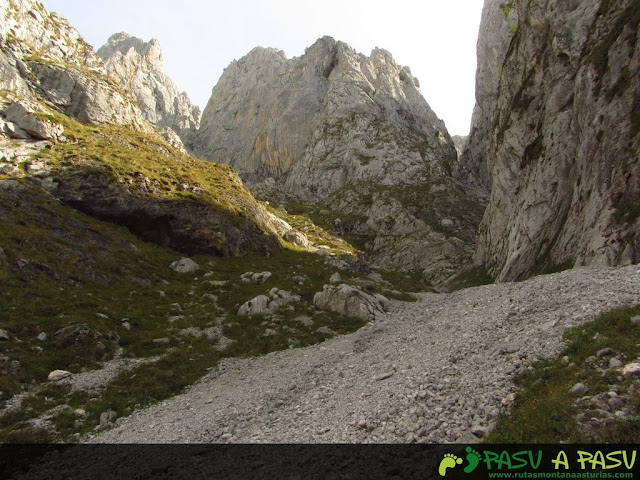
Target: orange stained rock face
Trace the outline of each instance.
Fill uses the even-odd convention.
[[[288,139],[284,135],[274,138],[265,133],[257,135],[250,160],[252,170],[267,167],[267,169],[275,173],[281,173],[288,170],[291,165],[292,161]]]

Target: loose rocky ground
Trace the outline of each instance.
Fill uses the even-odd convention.
[[[507,283],[469,289],[449,294],[423,294],[416,304],[395,303],[386,318],[371,323],[354,334],[338,337],[315,346],[270,354],[262,357],[227,361],[183,394],[117,421],[113,429],[85,438],[87,442],[151,443],[232,442],[471,442],[488,429],[499,412],[513,402],[513,377],[538,357],[557,355],[561,350],[563,332],[614,308],[640,303],[640,266],[632,266],[619,269],[576,269],[553,275],[537,277],[523,283]]]

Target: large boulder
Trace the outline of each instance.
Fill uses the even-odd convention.
[[[384,308],[383,297],[377,298],[349,285],[343,284],[337,286],[333,285],[325,285],[322,291],[314,294],[314,304],[317,308],[338,313],[345,316],[356,317],[371,320],[385,313]]]
[[[200,267],[196,262],[189,258],[182,258],[179,260],[175,261],[170,264],[170,268],[175,271],[179,273],[189,273],[197,271]]]

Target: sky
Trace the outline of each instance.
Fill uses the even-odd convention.
[[[451,135],[466,135],[469,130],[475,98],[476,45],[483,0],[328,0],[309,2],[293,0],[112,0],[101,2],[82,0],[41,0],[47,8],[66,17],[89,43],[97,50],[114,33],[123,31],[147,41],[154,37],[159,41],[164,54],[165,72],[176,84],[180,90],[188,93],[193,103],[204,109],[214,86],[227,65],[243,56],[256,46],[273,47],[283,50],[288,57],[299,56],[320,37],[327,35],[345,42],[367,56],[375,46],[389,50],[398,64],[409,67],[420,82],[422,94],[438,116],[444,120]]]

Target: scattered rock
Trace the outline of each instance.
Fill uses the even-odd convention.
[[[302,298],[300,296],[293,294],[287,291],[281,290],[277,288],[274,288],[269,291],[270,300],[268,308],[272,313],[276,313],[289,305],[299,302]]]
[[[47,334],[44,332],[40,332],[42,333],[38,334],[37,339],[40,341],[45,341],[47,338]]]
[[[12,375],[16,374],[20,370],[21,366],[20,362],[16,360],[12,360],[6,356],[0,356],[0,375],[5,374]]]
[[[87,418],[87,412],[83,409],[77,409],[75,410],[74,411],[74,415],[80,418]]]
[[[307,249],[311,247],[311,243],[306,235],[298,230],[292,229],[287,232],[283,237],[283,239],[295,245],[297,245]]]
[[[36,115],[35,110],[25,103],[20,101],[15,101],[3,111],[5,118],[16,125],[25,132],[35,139],[44,140],[60,140],[65,129],[61,125],[40,118]]]
[[[631,322],[634,323],[640,323],[640,315],[636,316],[632,318],[631,317]]]
[[[47,378],[47,380],[53,382],[61,380],[69,377],[73,374],[71,372],[63,370],[55,370],[51,372],[50,372]]]
[[[444,218],[442,219],[441,219],[440,223],[442,227],[447,228],[454,226],[454,221],[450,219]]]
[[[268,271],[257,273],[251,272],[247,272],[241,275],[240,282],[246,284],[250,283],[257,284],[264,284],[272,277],[272,273]]]
[[[609,367],[610,369],[614,369],[622,367],[623,363],[617,358],[611,358],[609,361]]]
[[[30,135],[15,124],[11,122],[5,122],[0,116],[0,131],[12,139],[23,140],[27,140],[31,138]]]
[[[0,329],[0,341],[9,341],[10,339],[9,335],[6,330]]]
[[[157,338],[152,340],[152,343],[157,344],[168,344],[170,343],[170,339],[166,337],[162,337],[164,338]]]
[[[504,355],[511,354],[515,353],[519,351],[521,347],[521,344],[515,343],[511,343],[513,344],[507,344],[500,347],[499,352],[500,355]]]
[[[454,442],[467,432],[490,425],[497,414],[505,409],[501,402],[514,390],[513,376],[507,375],[505,367],[520,362],[522,370],[539,357],[554,358],[563,351],[562,334],[566,329],[584,324],[600,313],[624,306],[640,303],[640,266],[634,265],[620,270],[604,268],[575,269],[558,275],[542,276],[524,282],[499,284],[448,294],[419,294],[417,303],[394,302],[387,318],[372,323],[350,335],[304,349],[295,349],[250,359],[225,360],[226,370],[220,369],[181,395],[135,415],[90,441],[125,443],[152,439],[158,442],[203,441],[229,433],[234,442],[288,442],[330,428],[322,437],[322,441],[365,443],[406,441],[408,436],[421,442]],[[604,419],[627,408],[616,400],[612,407],[609,394],[592,405],[602,410],[589,415]],[[517,340],[522,343],[520,350],[509,360],[496,361],[497,347]],[[571,322],[562,322],[557,329],[543,329],[544,324],[558,318],[558,304]],[[211,407],[203,407],[202,415],[184,415],[196,404],[198,409],[205,399],[214,399]],[[526,314],[526,318],[505,322],[504,318],[515,309]],[[392,379],[375,382],[374,377],[395,370]],[[278,397],[285,401],[271,413],[264,408],[273,405]],[[583,310],[585,296],[594,310],[586,315]],[[591,409],[593,397],[588,397],[583,404]],[[258,336],[267,328],[280,329],[266,322]],[[360,420],[365,420],[366,428],[357,428]],[[473,329],[469,328],[469,317],[473,319]]]
[[[240,307],[237,313],[238,316],[248,316],[263,315],[267,315],[271,313],[271,311],[268,306],[270,299],[267,295],[260,295],[252,299],[247,302]]]
[[[277,331],[276,331],[272,329],[266,329],[263,334],[264,337],[274,336],[277,335]]]
[[[342,280],[342,279],[339,273],[336,272],[331,276],[329,281],[333,284],[337,284],[341,282]]]
[[[577,383],[570,389],[570,393],[576,395],[582,395],[586,394],[589,390],[589,388],[583,383]]]
[[[599,358],[602,358],[606,356],[611,355],[615,353],[615,350],[612,348],[605,348],[596,352],[596,356]]]
[[[314,324],[313,320],[310,317],[306,316],[300,316],[295,318],[294,317],[293,321],[299,323],[304,326],[307,327],[312,327]]]
[[[327,326],[324,326],[317,329],[316,332],[319,333],[327,335],[334,336],[338,334]]]
[[[623,369],[622,374],[623,372],[623,376],[640,376],[640,363],[635,362],[633,363],[627,364]]]
[[[376,382],[384,380],[389,378],[393,376],[395,372],[392,371],[376,376],[374,379]]]
[[[272,288],[267,295],[260,295],[247,302],[240,307],[237,314],[241,316],[268,315],[275,313],[292,304],[300,301],[301,297],[277,288]]]
[[[470,432],[474,435],[479,438],[483,438],[487,436],[489,434],[490,430],[489,428],[480,426],[472,426]]]
[[[97,316],[102,319],[107,320],[110,318],[106,315],[101,313],[96,313],[96,317]]]
[[[365,293],[354,287],[344,284],[337,286],[325,285],[322,292],[319,292],[314,295],[314,305],[321,310],[326,310],[335,312],[345,316],[351,316],[370,320],[375,318],[376,316],[384,314],[384,308],[380,301],[374,297]]]
[[[388,310],[391,306],[391,302],[388,298],[381,294],[373,294],[374,298],[379,301],[382,306],[384,310]]]
[[[64,347],[74,347],[79,345],[88,340],[97,340],[103,337],[102,333],[92,329],[86,324],[73,324],[56,331],[53,335],[56,341],[60,342]]]

